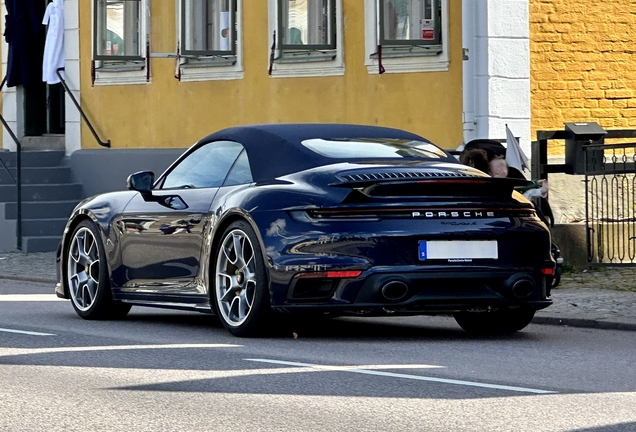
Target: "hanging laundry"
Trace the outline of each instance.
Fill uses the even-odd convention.
[[[47,6],[42,24],[48,25],[45,43],[42,69],[43,73],[42,77],[43,81],[49,84],[56,84],[60,82],[60,79],[56,72],[60,68],[64,68],[65,64],[64,41],[64,13],[63,0],[54,0]]]

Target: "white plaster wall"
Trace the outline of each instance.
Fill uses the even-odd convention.
[[[80,52],[79,29],[79,0],[64,0],[65,18],[64,47],[66,57],[65,61],[66,83],[81,106],[80,89]],[[81,117],[79,112],[67,93],[65,97],[65,113],[66,119],[65,132],[66,154],[69,155],[75,151],[81,149]]]
[[[9,88],[5,85],[2,89],[2,114],[12,131],[16,134],[18,138],[22,138],[23,132],[17,128],[20,126],[23,128],[23,114],[22,110],[17,110],[18,103],[18,99],[22,100],[21,95],[18,95],[16,87]],[[4,79],[7,73],[8,55],[9,48],[3,36],[2,38],[2,76],[0,79]],[[15,151],[16,145],[4,126],[1,125],[3,138],[2,143],[3,148]],[[5,17],[7,13],[6,9],[5,2],[1,0],[0,30],[0,34],[4,34],[5,28]]]
[[[529,41],[529,7],[528,0],[464,0],[463,6],[467,8],[464,17],[464,47],[470,46],[469,60],[464,62],[464,104],[465,120],[472,116],[473,122],[464,126],[464,140],[468,141],[475,138],[506,138],[505,127],[507,123],[514,135],[520,137],[521,146],[528,156],[530,155],[530,64]]]

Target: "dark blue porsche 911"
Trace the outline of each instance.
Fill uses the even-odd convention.
[[[228,331],[237,336],[253,335],[266,329],[276,313],[323,316],[370,315],[452,314],[463,329],[472,332],[516,332],[529,324],[536,310],[549,306],[551,280],[555,266],[550,249],[550,233],[529,202],[513,188],[526,182],[512,179],[496,179],[459,163],[453,156],[418,135],[390,128],[334,124],[280,124],[237,127],[219,131],[200,140],[156,179],[151,171],[131,174],[126,191],[98,195],[80,203],[70,217],[60,246],[58,296],[70,299],[77,314],[86,319],[123,318],[133,305],[176,308],[217,314]]]

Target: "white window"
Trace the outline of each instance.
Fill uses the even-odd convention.
[[[449,61],[448,44],[448,0],[365,0],[365,60],[369,73],[386,73],[441,71],[448,70]]]
[[[182,52],[187,55],[214,56],[231,56],[235,54],[236,33],[235,28],[235,18],[236,12],[235,1],[229,0],[181,0],[181,30]]]
[[[240,42],[241,0],[179,0],[178,70],[177,75],[181,81],[197,81],[215,79],[237,79],[243,77],[243,70],[241,61],[242,49]]]
[[[107,84],[144,83],[149,80],[148,59],[148,22],[146,18],[148,14],[148,0],[94,0],[93,5],[93,56],[94,78],[95,84]]]
[[[313,51],[336,51],[335,15],[334,0],[280,0],[278,7],[277,34],[278,34],[279,49],[285,54],[289,52],[305,52],[309,54]]]
[[[274,77],[344,75],[344,66],[342,48],[342,0],[269,0],[269,29],[271,49],[269,56],[270,73]]]

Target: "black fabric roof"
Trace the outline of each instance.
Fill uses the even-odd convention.
[[[310,139],[343,139],[380,138],[414,140],[430,142],[421,136],[397,129],[371,126],[340,124],[273,124],[242,126],[225,129],[214,133],[202,139],[199,144],[222,140],[226,140],[238,142],[244,145],[251,163],[253,177],[255,181],[260,182],[271,180],[281,176],[333,162],[333,160],[313,152],[302,145],[302,141]]]

